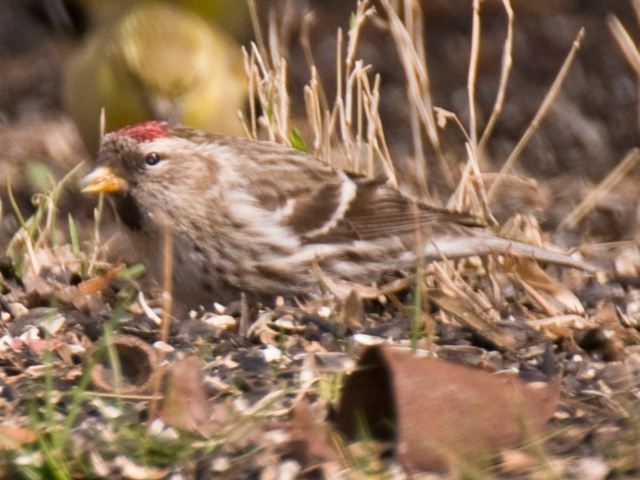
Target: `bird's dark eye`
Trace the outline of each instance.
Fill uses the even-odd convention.
[[[161,160],[160,156],[157,153],[153,152],[155,153],[150,153],[146,155],[145,160],[146,164],[150,166],[153,166],[159,163]]]

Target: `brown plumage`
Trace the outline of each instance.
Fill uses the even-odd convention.
[[[98,167],[84,179],[85,191],[113,191],[120,217],[151,272],[159,276],[163,225],[167,224],[173,234],[174,292],[178,299],[190,304],[207,304],[214,301],[225,302],[237,297],[241,290],[260,297],[282,294],[312,294],[318,291],[318,283],[311,269],[315,262],[330,277],[369,283],[386,272],[415,267],[417,250],[424,261],[490,254],[512,254],[584,269],[584,264],[564,254],[509,240],[491,234],[472,216],[430,206],[406,195],[380,181],[333,169],[311,156],[278,144],[220,136],[158,122],[149,122],[117,130],[104,137],[98,159]],[[418,221],[420,225],[421,248],[415,246]]]

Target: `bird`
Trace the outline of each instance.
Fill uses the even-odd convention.
[[[121,128],[104,136],[94,169],[80,181],[84,193],[107,192],[114,198],[116,212],[145,265],[156,278],[161,278],[163,236],[170,232],[172,240],[173,295],[180,303],[193,305],[225,304],[239,298],[241,291],[259,300],[283,295],[314,297],[320,293],[316,267],[330,278],[368,284],[387,273],[416,267],[418,262],[492,254],[519,256],[586,270],[585,262],[562,253],[504,238],[494,234],[475,216],[433,206],[411,197],[379,178],[371,178],[333,168],[310,154],[276,143],[214,134],[164,122],[150,121]]]
[[[101,127],[101,112],[104,107],[106,132],[129,124],[153,119],[177,122],[193,127],[224,134],[241,134],[243,130],[238,115],[246,103],[247,83],[240,47],[225,31],[194,13],[176,5],[143,2],[135,4],[114,21],[99,26],[70,58],[63,72],[62,97],[64,108],[76,124],[87,149],[92,153],[98,150]]]

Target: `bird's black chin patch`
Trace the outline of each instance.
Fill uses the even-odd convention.
[[[125,193],[125,194],[117,196],[116,201],[116,209],[120,218],[125,225],[132,230],[137,231],[141,230],[143,225],[143,215],[137,202],[130,193]]]

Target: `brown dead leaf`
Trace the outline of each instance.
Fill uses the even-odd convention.
[[[519,343],[517,338],[504,331],[499,325],[488,319],[465,299],[458,296],[452,297],[439,290],[431,289],[427,292],[428,298],[434,302],[442,309],[453,316],[465,327],[470,329],[477,335],[490,343],[500,350],[507,351],[513,350],[517,348]]]
[[[25,272],[25,273],[21,280],[24,286],[25,295],[24,296],[25,303],[34,305],[43,299],[50,299],[58,286],[53,280],[46,279],[41,276],[30,269]]]
[[[539,433],[554,411],[559,395],[558,385],[553,384],[525,383],[514,377],[497,375],[434,358],[418,358],[406,350],[382,346],[368,349],[360,361],[358,369],[346,379],[338,412],[338,429],[352,439],[364,421],[375,439],[395,440],[395,452],[408,468],[423,470],[442,470],[460,461],[475,462],[502,449],[515,447]]]
[[[103,274],[83,281],[76,287],[78,293],[82,295],[93,295],[102,292],[117,276],[120,272],[124,270],[124,265],[116,265]]]
[[[527,292],[546,312],[549,316],[557,316],[564,313],[568,313],[585,314],[585,309],[579,299],[566,286],[554,279],[542,269],[536,261],[528,258],[509,258],[505,260],[505,269],[516,273],[518,278]]]
[[[33,430],[26,428],[13,426],[6,424],[2,424],[0,427],[0,450],[15,450],[23,446],[34,442],[37,440],[37,436]]]
[[[340,456],[334,444],[331,440],[331,427],[327,422],[316,420],[313,415],[311,407],[307,401],[303,399],[294,407],[289,425],[291,436],[291,440],[287,447],[289,454],[307,470],[317,468],[326,463],[339,461]]]
[[[167,425],[186,431],[199,433],[205,436],[209,436],[215,432],[224,421],[228,419],[229,413],[224,405],[217,405],[210,402],[205,389],[203,372],[204,364],[196,355],[191,355],[171,365],[168,371],[168,379],[165,392],[160,411],[160,415]]]
[[[345,298],[340,314],[340,320],[342,324],[351,329],[356,330],[362,329],[365,321],[365,312],[362,299],[356,290],[352,290],[350,294]]]

